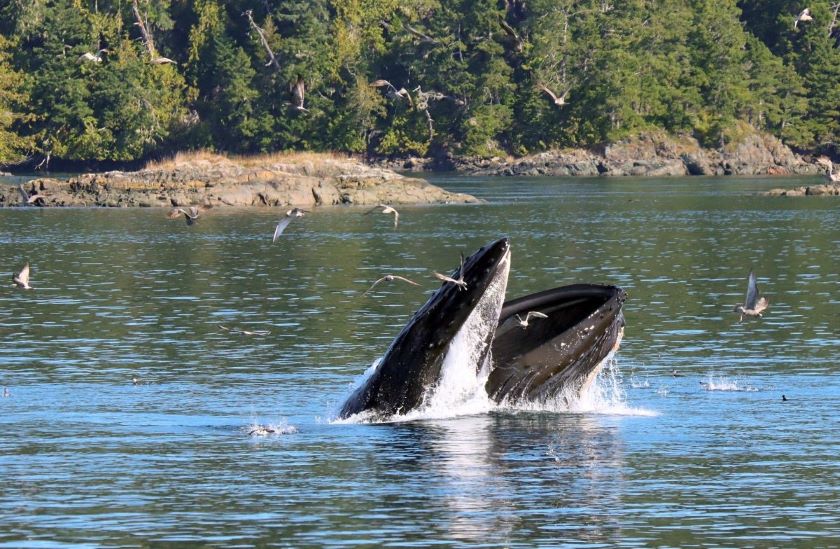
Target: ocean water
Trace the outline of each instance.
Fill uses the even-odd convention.
[[[275,245],[270,242],[279,211],[210,209],[194,227],[166,219],[164,210],[0,209],[0,264],[7,274],[0,292],[0,385],[9,391],[0,401],[0,546],[19,547],[169,544],[317,546],[746,546],[834,545],[840,537],[840,380],[840,235],[837,200],[768,198],[758,192],[807,180],[773,178],[563,179],[435,177],[446,188],[478,195],[483,204],[403,207],[397,231],[388,215],[362,215],[364,208],[323,208],[293,222]],[[627,289],[625,337],[590,393],[571,405],[499,407],[487,402],[469,379],[452,378],[451,390],[425,411],[392,422],[334,421],[339,406],[437,284],[430,274],[455,269],[460,251],[468,253],[503,235],[513,244],[508,298],[576,282],[611,283]],[[771,305],[764,318],[739,321],[731,307],[743,299],[750,268]],[[28,260],[32,263],[31,292],[13,289],[10,274]],[[421,282],[421,288],[393,282],[361,295],[386,272]]]

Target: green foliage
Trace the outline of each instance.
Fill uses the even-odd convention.
[[[393,155],[449,152],[489,156],[571,146],[593,146],[649,131],[692,134],[707,146],[724,147],[757,130],[768,132],[799,148],[820,148],[840,140],[840,24],[831,0],[808,2],[813,20],[794,23],[804,4],[790,0],[438,0],[328,0],[259,2],[244,0],[7,0],[0,7],[0,163],[31,150],[66,159],[133,160],[162,150],[202,146],[234,152],[286,150],[334,150]],[[303,110],[292,92],[299,80],[304,86]],[[79,60],[86,52],[101,60]]]

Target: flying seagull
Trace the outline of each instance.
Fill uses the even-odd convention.
[[[362,294],[363,297],[373,290],[375,286],[376,286],[382,282],[389,282],[395,280],[399,280],[416,286],[420,286],[420,284],[401,276],[388,274],[377,280]]]
[[[177,62],[169,58],[161,56],[160,56],[153,58],[151,61],[152,64],[160,65],[165,64],[172,64],[177,65]]]
[[[804,8],[799,14],[794,23],[794,29],[797,29],[797,26],[800,21],[804,22],[808,22],[813,20],[811,13],[809,8]]]
[[[566,100],[569,90],[566,90],[562,95],[558,96],[550,89],[546,85],[541,84],[537,87],[543,92],[550,97],[555,106],[562,107],[567,104]]]
[[[834,173],[833,168],[834,166],[832,161],[828,158],[823,156],[817,159],[818,163],[826,166],[827,170],[826,177],[828,181],[833,183],[840,182],[840,173]]]
[[[394,100],[406,100],[411,108],[414,105],[410,94],[404,87],[399,89],[398,89],[388,81],[383,79],[380,79],[370,83],[370,86],[378,88],[383,87],[387,88],[386,94],[389,99]]]
[[[102,54],[107,53],[108,49],[101,49],[95,54],[88,52],[86,52],[80,55],[77,59],[77,63],[88,62],[101,63],[103,60]]]
[[[199,215],[200,211],[198,207],[194,206],[190,206],[188,210],[181,208],[173,208],[167,216],[170,219],[175,219],[183,214],[187,225],[192,225],[197,222]]]
[[[303,217],[308,212],[296,207],[287,211],[285,217],[280,220],[275,229],[273,236],[272,242],[276,242],[279,237],[294,218]]]
[[[33,288],[29,285],[30,265],[28,261],[17,275],[13,274],[12,278],[15,285],[20,288],[28,290]]]
[[[395,230],[398,226],[399,220],[399,213],[396,209],[391,206],[384,204],[378,204],[377,206],[371,209],[364,214],[367,215],[376,211],[381,208],[381,213],[386,214],[394,214],[394,226]]]
[[[438,279],[444,282],[449,282],[454,284],[459,287],[462,291],[467,289],[467,284],[463,277],[464,275],[464,257],[462,252],[460,258],[460,266],[457,279],[441,274],[437,272],[433,272],[434,276]]]
[[[768,300],[764,297],[759,297],[759,291],[757,287],[754,271],[750,271],[748,279],[748,286],[744,304],[739,304],[734,307],[733,311],[740,314],[739,323],[745,316],[752,317],[762,317],[762,312],[768,308],[769,304]]]
[[[22,199],[22,205],[26,206],[34,204],[43,206],[45,200],[43,195],[37,194],[30,195],[24,188],[23,184],[19,184],[18,189]]]
[[[530,319],[535,318],[549,318],[546,314],[536,311],[528,311],[524,319],[522,319],[519,314],[515,315],[515,316],[518,321],[519,325],[523,328],[528,328]]]
[[[298,75],[296,82],[292,86],[292,96],[294,108],[300,111],[307,112],[309,111],[304,107],[305,93],[305,83],[302,76]]]

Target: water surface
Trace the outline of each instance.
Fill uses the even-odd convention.
[[[220,545],[271,543],[292,546],[344,545],[625,546],[753,546],[833,544],[840,535],[840,438],[838,364],[840,353],[840,233],[836,200],[765,198],[758,191],[805,181],[755,178],[588,179],[440,177],[445,188],[482,196],[486,204],[402,207],[398,231],[388,215],[361,215],[366,209],[323,209],[293,222],[277,245],[270,240],[279,212],[264,210],[212,210],[194,227],[165,219],[161,210],[0,209],[0,263],[7,273],[31,260],[33,292],[0,288],[0,383],[11,395],[0,399],[0,546],[127,545],[200,541]],[[513,250],[509,298],[574,282],[614,283],[628,289],[625,341],[592,397],[574,409],[455,411],[430,419],[375,425],[332,422],[336,407],[436,285],[430,274],[456,268],[459,251],[469,252],[502,235],[510,236]],[[739,322],[731,307],[742,299],[750,267],[772,304],[764,320]],[[385,272],[423,281],[424,288],[392,284],[360,295]],[[250,436],[255,424],[273,425],[286,434]],[[244,336],[220,327],[271,331],[267,336]]]

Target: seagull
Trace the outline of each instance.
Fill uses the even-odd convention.
[[[827,157],[824,156],[817,159],[817,162],[827,167],[826,177],[828,181],[833,183],[840,182],[840,173],[834,173],[833,168],[833,162]]]
[[[173,208],[167,216],[170,219],[177,219],[182,213],[185,217],[186,225],[192,225],[197,222],[199,215],[200,211],[198,207],[194,206],[190,206],[188,210],[184,210],[183,208]]]
[[[233,329],[222,325],[217,326],[224,331],[231,333],[240,333],[247,336],[261,336],[270,335],[271,332],[267,330],[260,330],[250,331],[238,329]]]
[[[805,7],[799,14],[794,23],[794,29],[796,29],[798,24],[800,21],[804,22],[808,22],[814,20],[810,13],[810,9]]]
[[[10,393],[9,389],[6,387],[4,387],[3,390],[3,398],[7,398],[11,396]]]
[[[373,288],[382,282],[389,282],[395,280],[399,280],[416,286],[420,286],[420,284],[401,276],[388,274],[377,280],[362,294],[363,297],[373,290]]]
[[[308,212],[296,207],[286,211],[286,217],[282,218],[277,225],[274,232],[272,242],[276,242],[279,237],[294,218],[303,217]]]
[[[26,206],[34,204],[43,206],[44,202],[44,196],[36,193],[30,196],[28,192],[24,188],[23,184],[19,184],[18,189],[22,199],[22,205]],[[37,203],[40,201],[40,204]]]
[[[540,83],[539,89],[550,97],[555,106],[562,107],[567,104],[566,100],[569,90],[566,90],[562,95],[558,97],[553,91],[544,85]]]
[[[269,434],[273,434],[277,433],[277,430],[270,427],[259,425],[249,431],[249,435],[254,436],[264,436]]]
[[[88,62],[101,63],[103,60],[102,54],[107,53],[108,49],[101,49],[95,54],[88,52],[86,52],[80,55],[77,59],[76,63]]]
[[[17,287],[28,290],[33,288],[29,285],[30,265],[28,261],[26,263],[18,274],[12,276],[13,282]]]
[[[302,76],[298,75],[296,82],[293,85],[291,90],[292,92],[293,104],[294,108],[300,111],[307,112],[309,111],[304,107],[305,91],[305,83]]]
[[[160,56],[159,56],[152,59],[150,63],[158,65],[165,64],[172,64],[177,65],[177,62],[173,60],[166,57]]]
[[[754,272],[750,271],[748,279],[748,286],[744,304],[739,304],[734,307],[733,311],[740,314],[739,323],[745,316],[754,317],[762,317],[762,312],[768,308],[769,304],[768,300],[764,297],[759,297],[759,293],[756,282],[756,278]]]
[[[399,218],[399,213],[396,209],[391,206],[384,204],[378,204],[377,206],[371,209],[364,214],[367,215],[381,208],[381,213],[386,214],[394,214],[394,226],[395,230],[398,226]]]
[[[433,273],[436,278],[444,282],[449,282],[454,284],[459,287],[462,291],[467,289],[467,284],[463,277],[464,275],[464,257],[462,252],[460,258],[460,267],[458,273],[458,279],[453,278],[436,272]]]
[[[412,108],[413,104],[410,93],[404,87],[399,89],[394,86],[388,81],[383,79],[380,79],[370,83],[370,86],[379,88],[380,87],[387,87],[387,91],[386,94],[389,99],[394,100],[406,100]]]
[[[524,320],[517,314],[515,316],[519,323],[522,328],[526,328],[529,326],[529,322],[531,318],[549,318],[546,314],[536,311],[528,311]]]

